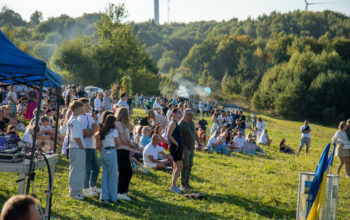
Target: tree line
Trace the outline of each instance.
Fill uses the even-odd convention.
[[[66,81],[95,85],[106,88],[112,85],[125,88],[130,92],[137,93],[171,95],[179,84],[175,79],[180,77],[199,85],[212,87],[214,97],[227,102],[238,96],[250,103],[256,110],[267,110],[282,116],[301,119],[306,117],[310,119],[328,123],[349,117],[350,102],[346,99],[350,92],[350,18],[343,14],[330,11],[317,12],[295,11],[287,13],[273,12],[269,15],[262,15],[255,19],[250,18],[240,21],[234,18],[228,21],[217,22],[211,21],[157,25],[152,20],[141,23],[123,23],[126,13],[123,5],[109,5],[104,13],[87,14],[75,19],[65,15],[43,21],[40,11],[34,12],[29,22],[23,21],[18,13],[4,7],[0,14],[0,25],[3,31],[24,50],[37,57],[48,61],[50,65],[61,73]]]

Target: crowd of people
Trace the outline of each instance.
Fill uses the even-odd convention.
[[[0,110],[0,130],[8,143],[32,146],[36,119],[40,121],[40,128],[37,138],[37,145],[43,151],[49,153],[53,151],[54,146],[56,119],[60,119],[57,144],[62,147],[62,154],[69,158],[70,167],[68,184],[70,197],[80,200],[87,196],[95,196],[100,195],[101,202],[112,203],[118,203],[122,200],[131,200],[128,194],[130,182],[134,172],[149,172],[149,169],[172,170],[171,178],[170,191],[174,193],[181,193],[192,189],[190,178],[195,150],[228,155],[232,153],[255,154],[259,155],[264,154],[263,145],[269,147],[272,142],[267,129],[265,121],[255,113],[245,116],[241,110],[237,109],[232,112],[227,109],[213,109],[211,113],[212,127],[207,129],[208,122],[204,119],[196,120],[196,107],[191,103],[187,101],[182,102],[178,99],[169,99],[157,97],[147,97],[141,94],[137,94],[132,98],[122,92],[118,98],[108,90],[102,92],[84,91],[84,87],[64,86],[61,94],[57,96],[55,90],[44,90],[39,117],[37,119],[38,91],[23,85],[16,85],[0,91],[0,99],[2,103]],[[347,177],[349,173],[349,150],[341,149],[349,143],[348,137],[350,128],[350,121],[340,123],[339,128],[332,141],[337,144],[336,154],[340,159],[338,174],[344,163]],[[289,146],[284,138],[280,142],[280,153],[299,154],[305,144],[307,155],[310,145],[311,126],[306,120],[300,129],[301,137],[298,153]],[[133,107],[145,109],[145,116],[132,122]],[[97,188],[97,181],[100,174],[100,166],[102,166],[101,183],[101,189]],[[18,118],[30,120],[26,128]],[[24,133],[20,140],[16,129],[23,129]],[[61,109],[58,113],[57,107]]]

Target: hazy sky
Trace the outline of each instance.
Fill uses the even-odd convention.
[[[299,9],[304,11],[305,5],[304,0],[170,0],[170,22],[186,22],[204,20],[228,20],[234,17],[243,20],[250,16],[255,18],[263,14],[268,14],[273,11],[286,12]],[[116,3],[125,3],[126,8],[129,12],[128,20],[137,22],[146,21],[153,18],[154,14],[153,7],[154,0],[63,0],[0,0],[0,7],[6,5],[10,8],[21,14],[24,19],[29,20],[30,15],[36,10],[42,11],[45,19],[54,16],[58,16],[62,14],[66,14],[73,17],[81,16],[83,13],[87,13],[103,11],[109,2]],[[309,11],[322,11],[326,9],[341,12],[350,16],[350,0],[308,0],[309,3],[336,2],[327,4],[309,5]],[[168,0],[159,0],[160,4],[160,23],[168,22]]]

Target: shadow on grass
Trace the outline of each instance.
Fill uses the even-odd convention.
[[[239,206],[240,207],[248,211],[249,212],[254,212],[259,215],[268,218],[283,219],[287,217],[290,218],[295,218],[295,211],[293,210],[288,210],[269,205],[260,203],[261,202],[254,201],[244,198],[238,196],[230,195],[208,195],[208,199],[213,200],[213,202],[218,203],[228,203]]]
[[[131,198],[134,199],[130,202],[123,202],[117,211],[129,217],[157,219],[202,219],[223,219],[224,217],[217,214],[194,209],[194,208],[173,204],[159,200],[155,199],[137,191],[133,191]],[[174,195],[174,200],[176,200],[177,195]]]

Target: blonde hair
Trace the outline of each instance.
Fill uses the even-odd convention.
[[[346,125],[346,122],[345,121],[341,121],[338,126],[338,129],[342,130]]]
[[[119,107],[116,112],[115,115],[116,118],[118,119],[116,120],[122,122],[125,126],[129,126],[129,119],[128,110],[124,107]]]
[[[142,135],[145,135],[146,131],[150,131],[150,127],[148,126],[144,126],[142,129]]]

